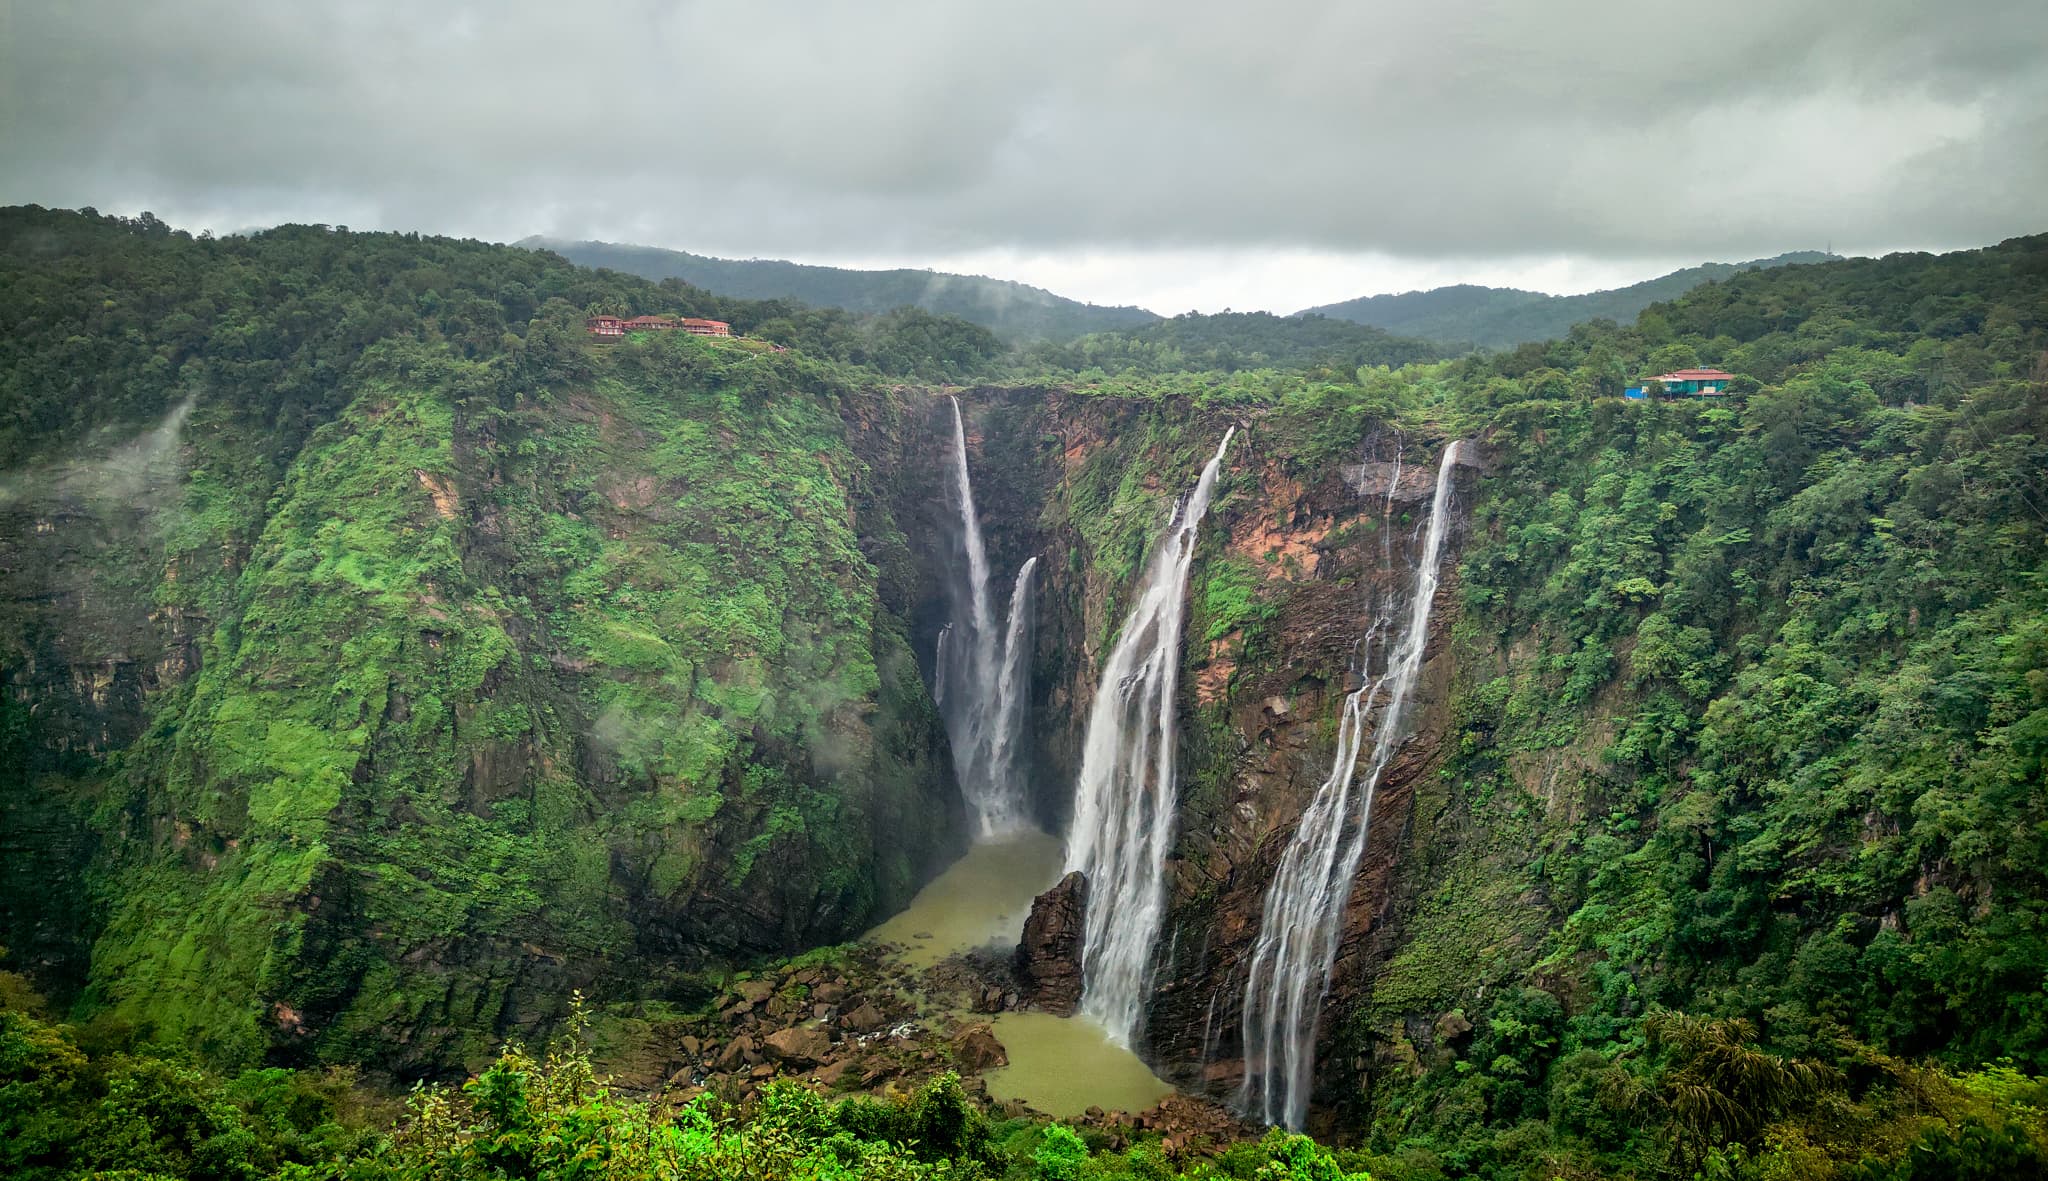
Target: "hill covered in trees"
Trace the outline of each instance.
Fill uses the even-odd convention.
[[[1679,296],[1697,286],[1747,270],[1830,261],[1834,256],[1822,252],[1798,251],[1740,264],[1706,263],[1625,287],[1571,296],[1463,284],[1406,293],[1371,296],[1310,308],[1305,312],[1382,328],[1388,332],[1453,345],[1495,349],[1562,336],[1575,324],[1603,318],[1625,324],[1651,304]]]
[[[862,270],[770,260],[729,260],[658,248],[590,241],[573,242],[533,237],[517,245],[553,251],[581,265],[608,268],[656,280],[675,278],[718,295],[755,300],[778,299],[863,313],[882,313],[909,306],[983,325],[1007,341],[1066,340],[1089,333],[1137,327],[1159,319],[1141,308],[1100,306],[1072,300],[1020,282],[915,269]]]
[[[0,1169],[50,1178],[124,1169],[169,1176],[835,1176],[1461,1178],[1954,1178],[2039,1172],[2048,1053],[2048,799],[2048,236],[1976,250],[1746,271],[1555,339],[1454,358],[1380,331],[1312,317],[1194,317],[1010,353],[983,327],[921,311],[865,315],[724,297],[483,243],[300,227],[211,241],[143,220],[12,208],[0,226],[0,944]],[[1196,553],[1182,674],[1172,960],[1145,1034],[1155,1063],[1228,1097],[1238,947],[1302,786],[1271,769],[1324,770],[1380,555],[1421,522],[1360,472],[1379,462],[1413,473],[1453,438],[1470,457],[1414,742],[1386,783],[1321,1028],[1311,1126],[1339,1155],[1292,1137],[1194,1148],[1140,1128],[1136,1148],[990,1114],[948,1085],[832,1106],[780,1085],[680,1106],[691,1075],[651,1071],[648,1097],[600,1089],[576,1040],[543,1061],[498,1046],[574,1028],[576,988],[600,998],[599,1054],[649,1045],[669,1020],[721,1021],[732,980],[860,932],[958,849],[964,824],[926,671],[939,627],[931,511],[953,436],[941,382],[958,387],[996,560],[1044,555],[1032,725],[1053,790],[1070,709],[1172,504],[1227,428],[1239,431]],[[748,337],[589,339],[591,310],[712,315]],[[1641,373],[1703,363],[1747,378],[1730,399],[1623,401]],[[475,1078],[397,1117],[392,1084]],[[763,996],[804,1022],[823,998]]]

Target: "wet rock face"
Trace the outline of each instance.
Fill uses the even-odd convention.
[[[1017,972],[1025,987],[1025,1000],[1057,1016],[1071,1016],[1079,1006],[1083,983],[1081,959],[1087,891],[1086,877],[1076,870],[1067,874],[1058,884],[1035,899],[1017,953]]]
[[[1282,449],[1246,444],[1231,463],[1232,490],[1208,522],[1189,607],[1196,617],[1184,655],[1179,732],[1179,798],[1168,870],[1169,912],[1146,1014],[1144,1057],[1163,1077],[1212,1096],[1233,1092],[1243,1076],[1242,995],[1249,956],[1259,933],[1266,892],[1300,817],[1331,768],[1334,716],[1356,684],[1360,637],[1378,614],[1397,619],[1412,589],[1443,442],[1386,432],[1366,437],[1351,463],[1296,464]],[[1448,719],[1449,631],[1455,620],[1457,534],[1443,554],[1425,666],[1411,702],[1408,739],[1380,780],[1367,850],[1352,884],[1322,1026],[1341,1029],[1397,935],[1398,859],[1410,836],[1414,792],[1438,760]],[[1045,766],[1059,766],[1069,783],[1075,768],[1052,755],[1077,752],[1101,653],[1086,646],[1114,622],[1098,562],[1047,566],[1034,723]],[[1090,456],[1103,451],[1137,464],[1122,440],[1146,437],[1101,409],[1054,404],[1043,429],[1061,440],[1064,479],[1082,479]],[[1208,618],[1207,580],[1220,570],[1247,586],[1263,612],[1227,629]],[[1345,1092],[1341,1056],[1334,1048],[1318,1059],[1317,1076],[1326,1096]],[[1019,954],[1019,970],[1035,992],[1030,938]]]

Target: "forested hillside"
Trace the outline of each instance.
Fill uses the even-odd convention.
[[[1395,336],[1379,329],[1312,314],[1284,317],[1266,313],[1189,313],[1135,328],[1093,334],[1062,344],[1042,344],[1023,350],[1016,371],[1029,378],[1048,372],[1090,375],[1160,375],[1190,372],[1232,373],[1248,370],[1273,370],[1300,373],[1312,379],[1353,381],[1361,367],[1395,367],[1446,355],[1443,349],[1425,341]]]
[[[634,977],[634,991],[680,990],[706,965],[843,938],[905,899],[958,840],[958,804],[907,638],[912,556],[873,479],[848,449],[847,406],[877,374],[773,350],[768,340],[840,341],[847,359],[945,368],[953,341],[987,339],[960,321],[865,320],[737,303],[493,246],[297,227],[249,239],[195,240],[160,225],[26,209],[6,212],[0,240],[6,252],[4,574],[4,941],[45,987],[221,1060],[369,1061],[429,1073],[488,1051],[501,1031],[552,1021],[572,984]],[[769,339],[648,338],[599,347],[581,330],[585,307],[714,313]]]
[[[2048,237],[1943,257],[1903,256],[1743,274],[1646,311],[1635,330],[1594,330],[1448,370],[1456,419],[1489,453],[1462,565],[1451,724],[1442,768],[1419,793],[1392,923],[1354,1014],[1353,1037],[1376,1059],[1359,1099],[1383,1144],[1418,1143],[1465,1162],[1554,1151],[1606,1170],[1742,1158],[1727,1140],[1762,1156],[1755,1175],[1829,1175],[1819,1162],[1904,1147],[1898,1118],[1924,1095],[1923,1055],[1956,1068],[2003,1060],[2030,1074],[2048,1070],[2048,880],[2048,629]],[[1619,376],[1668,364],[1716,363],[1758,383],[1746,399],[1625,404],[1604,399]],[[1745,1060],[1730,1047],[1753,1038],[1779,1058]],[[1747,1094],[1703,1079],[1750,1070]]]
[[[1829,261],[1836,256],[1816,251],[1799,251],[1739,264],[1707,263],[1620,288],[1570,296],[1464,284],[1404,293],[1371,296],[1306,309],[1303,315],[1320,315],[1380,328],[1395,334],[1426,339],[1445,345],[1500,349],[1565,335],[1574,324],[1601,319],[1626,324],[1651,303],[1674,299],[1703,284],[1754,269]]]
[[[1014,281],[913,269],[861,270],[761,259],[729,260],[658,248],[590,241],[574,242],[535,237],[518,245],[551,250],[583,266],[608,268],[653,280],[676,279],[718,295],[742,299],[780,300],[870,314],[911,307],[980,324],[1010,342],[1063,341],[1089,333],[1138,328],[1159,318],[1142,308],[1092,305]]]
[[[169,1176],[845,1176],[1436,1178],[1941,1178],[2039,1175],[2048,1143],[2048,405],[2048,236],[1972,251],[1747,271],[1558,339],[1443,360],[1431,346],[1319,317],[1203,316],[1008,352],[986,328],[916,310],[870,316],[724,298],[508,247],[316,227],[198,240],[159,223],[21,208],[0,215],[0,1170],[56,1178],[122,1168]],[[1410,740],[1384,781],[1321,1012],[1309,1130],[1239,1143],[1104,1118],[1075,1133],[1025,1111],[989,1112],[959,1083],[837,1074],[840,1107],[768,1078],[794,1067],[734,1048],[730,1078],[663,1068],[727,1055],[660,1045],[632,1091],[600,1089],[589,1062],[773,1009],[841,1044],[892,1045],[885,1022],[858,1033],[798,975],[900,904],[966,841],[962,808],[927,669],[944,624],[933,513],[955,437],[940,382],[956,393],[996,565],[1043,558],[1030,691],[1037,788],[1058,817],[1104,652],[1176,500],[1228,429],[1237,432],[1195,551],[1176,711],[1180,785],[1167,930],[1141,1050],[1186,1089],[1230,1102],[1245,1069],[1238,1010],[1266,883],[1331,753],[1376,591],[1406,584],[1433,467],[1457,439],[1451,539]],[[745,336],[590,339],[582,322],[592,310],[713,315]],[[1624,401],[1642,374],[1702,363],[1740,376],[1727,399]],[[599,1008],[597,1029],[540,1062],[499,1042],[575,1031],[578,988]],[[394,1084],[475,1077],[398,1114]]]

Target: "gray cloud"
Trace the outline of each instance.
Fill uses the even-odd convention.
[[[645,241],[731,254],[958,254],[998,247],[1047,250],[1287,247],[1411,256],[1745,257],[1797,246],[1953,245],[2048,229],[2048,10],[2037,0],[1787,2],[1435,0],[979,4],[942,0],[835,3],[246,4],[13,5],[0,92],[0,200],[138,210],[227,227],[283,218],[512,237],[535,231]]]

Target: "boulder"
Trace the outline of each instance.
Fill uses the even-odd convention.
[[[844,1028],[856,1034],[874,1033],[888,1025],[888,1018],[871,1002],[864,1002],[841,1018],[841,1023]]]
[[[1474,1031],[1474,1026],[1461,1009],[1456,1009],[1440,1016],[1434,1024],[1434,1034],[1439,1043],[1447,1046],[1459,1043]]]
[[[734,992],[738,995],[750,1006],[758,1005],[768,1000],[776,991],[774,983],[767,980],[752,980],[740,982],[734,986]]]
[[[987,1069],[1008,1065],[1006,1048],[994,1037],[991,1026],[987,1024],[969,1025],[951,1040],[951,1050],[955,1063],[963,1073],[974,1074]]]
[[[1035,899],[1016,953],[1016,971],[1024,985],[1023,998],[1046,1012],[1069,1017],[1078,1009],[1083,983],[1081,960],[1087,892],[1086,876],[1076,871],[1068,873],[1058,884]]]
[[[685,1035],[678,1041],[683,1054],[695,1059],[702,1052],[702,1042],[698,1037],[691,1035]]]
[[[827,1059],[832,1051],[831,1038],[825,1030],[814,1027],[792,1027],[769,1034],[763,1040],[763,1047],[768,1057],[799,1070],[810,1068]]]
[[[737,1070],[745,1061],[747,1055],[755,1052],[752,1038],[743,1034],[729,1042],[714,1060],[714,1064],[719,1071],[730,1072]]]
[[[817,1002],[830,1005],[837,1005],[847,997],[847,988],[842,982],[833,981],[817,985],[812,991],[812,997]]]

